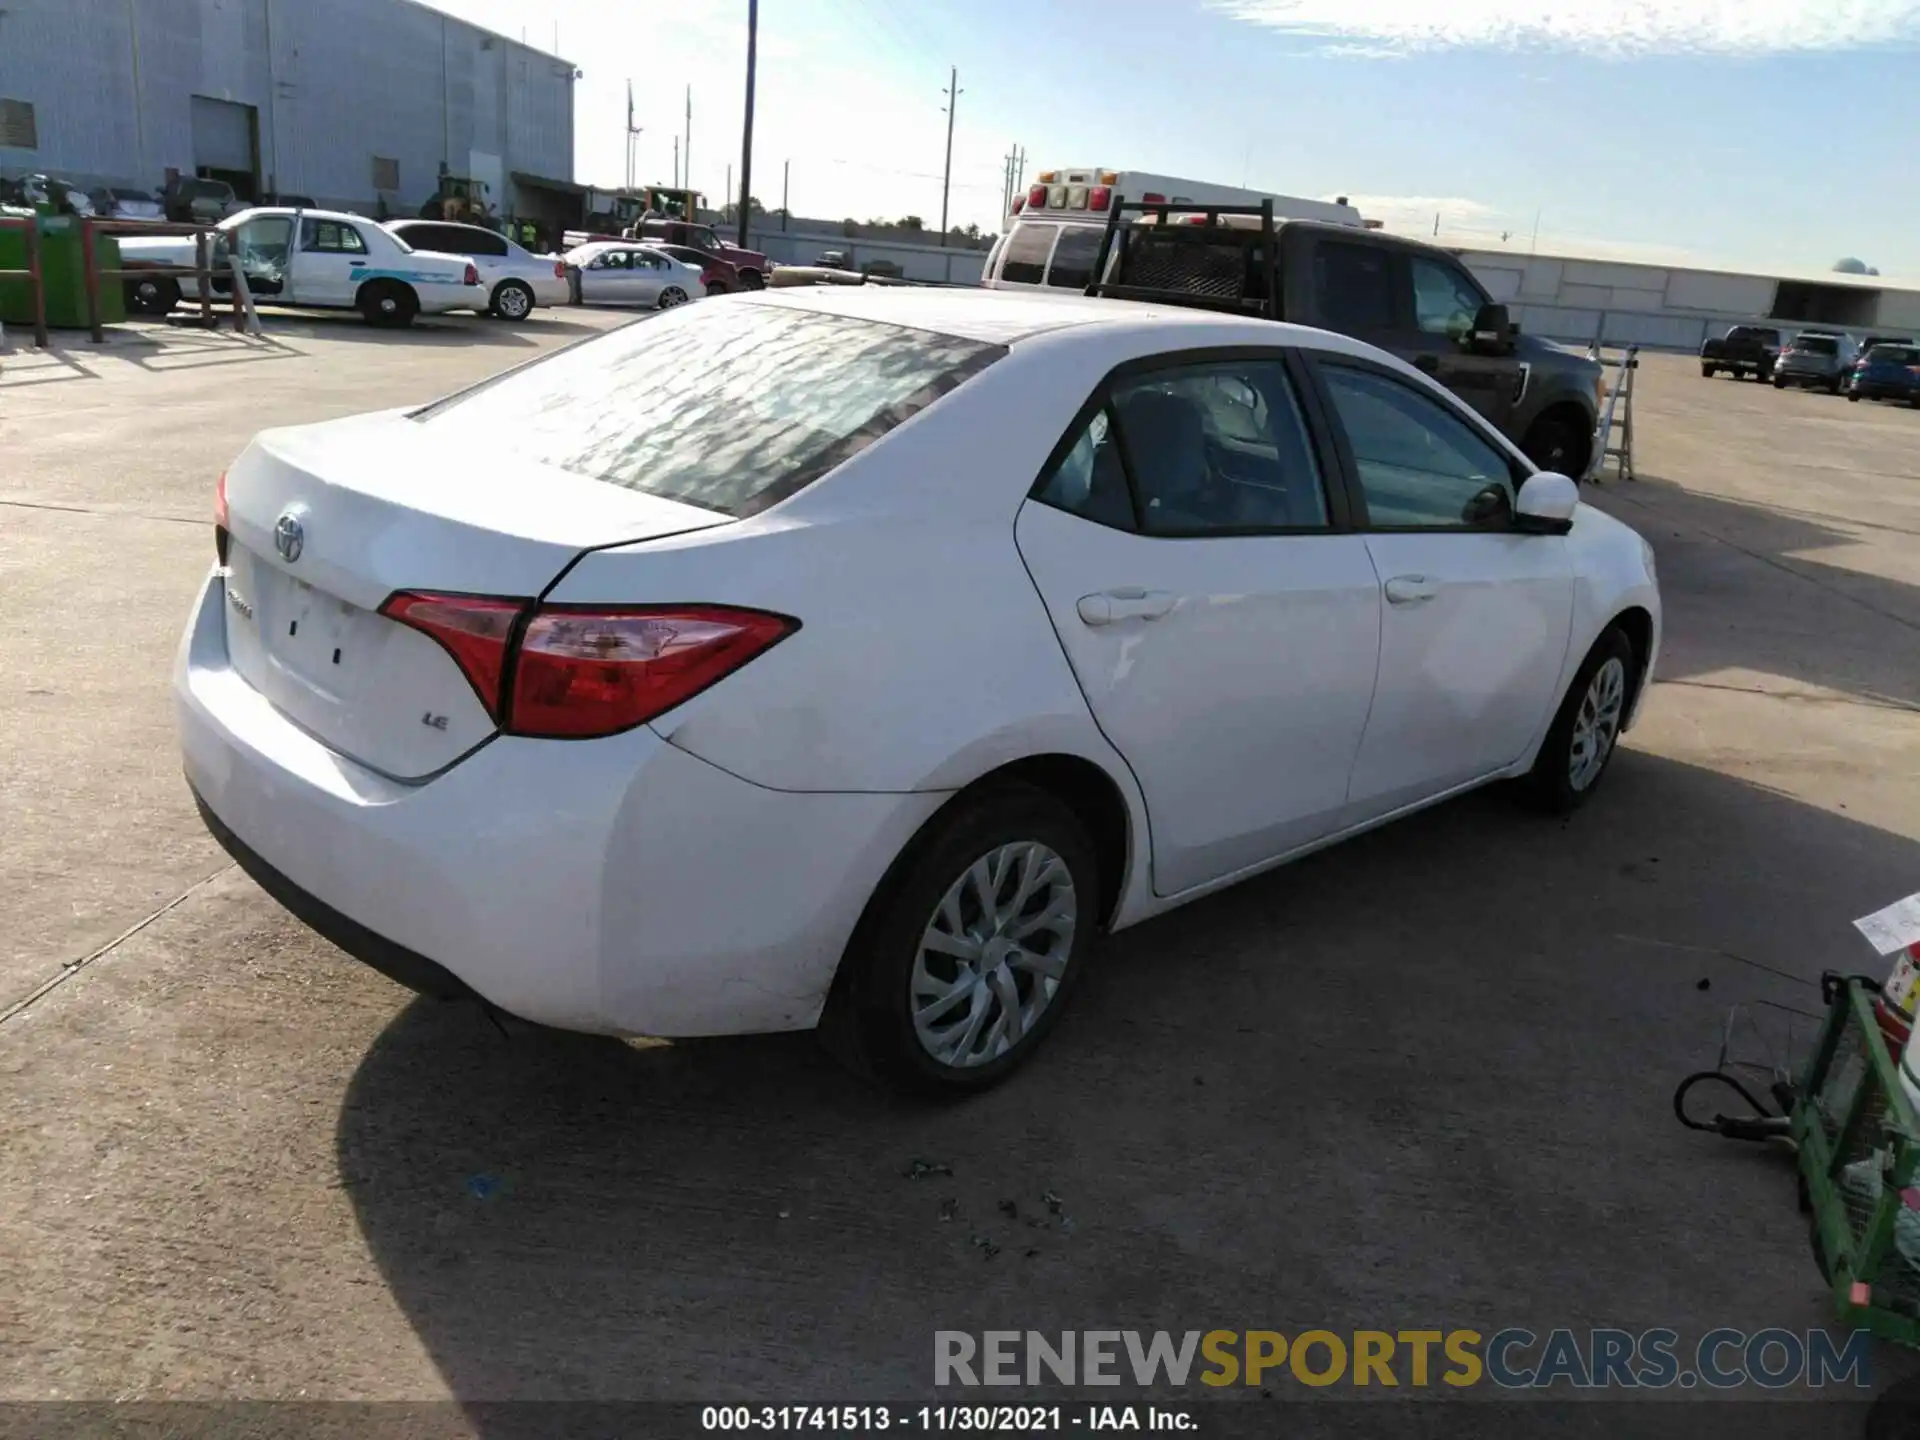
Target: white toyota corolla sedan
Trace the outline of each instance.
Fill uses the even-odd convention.
[[[232,465],[217,494],[217,556],[180,648],[175,687],[186,774],[212,832],[273,897],[350,953],[424,993],[471,994],[527,1020],[586,1031],[676,1037],[823,1027],[845,1052],[907,1087],[958,1092],[992,1084],[1029,1056],[1057,1019],[1097,937],[1474,786],[1510,778],[1561,811],[1591,795],[1645,690],[1660,642],[1661,612],[1651,549],[1415,370],[1355,340],[1305,328],[1106,300],[968,290],[834,287],[735,295],[621,328],[426,407],[262,433]]]

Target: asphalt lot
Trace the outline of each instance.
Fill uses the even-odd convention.
[[[1730,1005],[1746,1006],[1743,1054],[1780,1057],[1808,1035],[1822,968],[1878,968],[1848,922],[1920,884],[1920,413],[1701,377],[1686,357],[1650,357],[1640,375],[1639,479],[1596,496],[1656,545],[1669,615],[1660,680],[1601,797],[1568,824],[1532,820],[1496,794],[1468,798],[1124,934],[1106,946],[1049,1049],[1015,1081],[977,1102],[936,1112],[890,1101],[845,1078],[804,1036],[650,1047],[489,1025],[474,1010],[419,1002],[304,931],[230,867],[196,820],[175,761],[166,680],[189,602],[209,561],[214,477],[256,428],[420,401],[623,317],[570,312],[519,329],[455,319],[392,337],[347,321],[279,322],[268,342],[176,332],[0,359],[0,1095],[0,1398],[766,1399],[931,1398],[933,1330],[1673,1327],[1810,1328],[1829,1317],[1782,1157],[1682,1132],[1667,1109],[1678,1076],[1713,1062]],[[910,1180],[916,1158],[953,1170]]]

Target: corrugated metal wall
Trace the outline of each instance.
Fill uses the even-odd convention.
[[[572,65],[403,0],[6,0],[0,8],[0,95],[34,104],[40,142],[36,151],[0,149],[0,170],[47,169],[81,180],[157,186],[167,168],[194,169],[192,98],[195,94],[255,107],[261,186],[363,209],[374,206],[373,157],[397,160],[401,189],[389,202],[412,212],[433,191],[443,157],[454,173],[464,173],[474,152],[500,157],[501,168],[571,180],[573,144]]]

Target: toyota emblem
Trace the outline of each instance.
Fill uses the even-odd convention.
[[[297,510],[288,510],[279,517],[274,530],[274,541],[278,554],[289,563],[297,562],[304,548],[304,528]]]

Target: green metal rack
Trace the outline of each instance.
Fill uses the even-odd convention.
[[[1809,1210],[1814,1254],[1831,1288],[1836,1311],[1841,1321],[1897,1343],[1920,1347],[1920,1190],[1914,1183],[1920,1164],[1920,1129],[1874,1011],[1870,983],[1836,977],[1828,984],[1829,1012],[1791,1113],[1791,1135],[1797,1146],[1803,1202]]]

